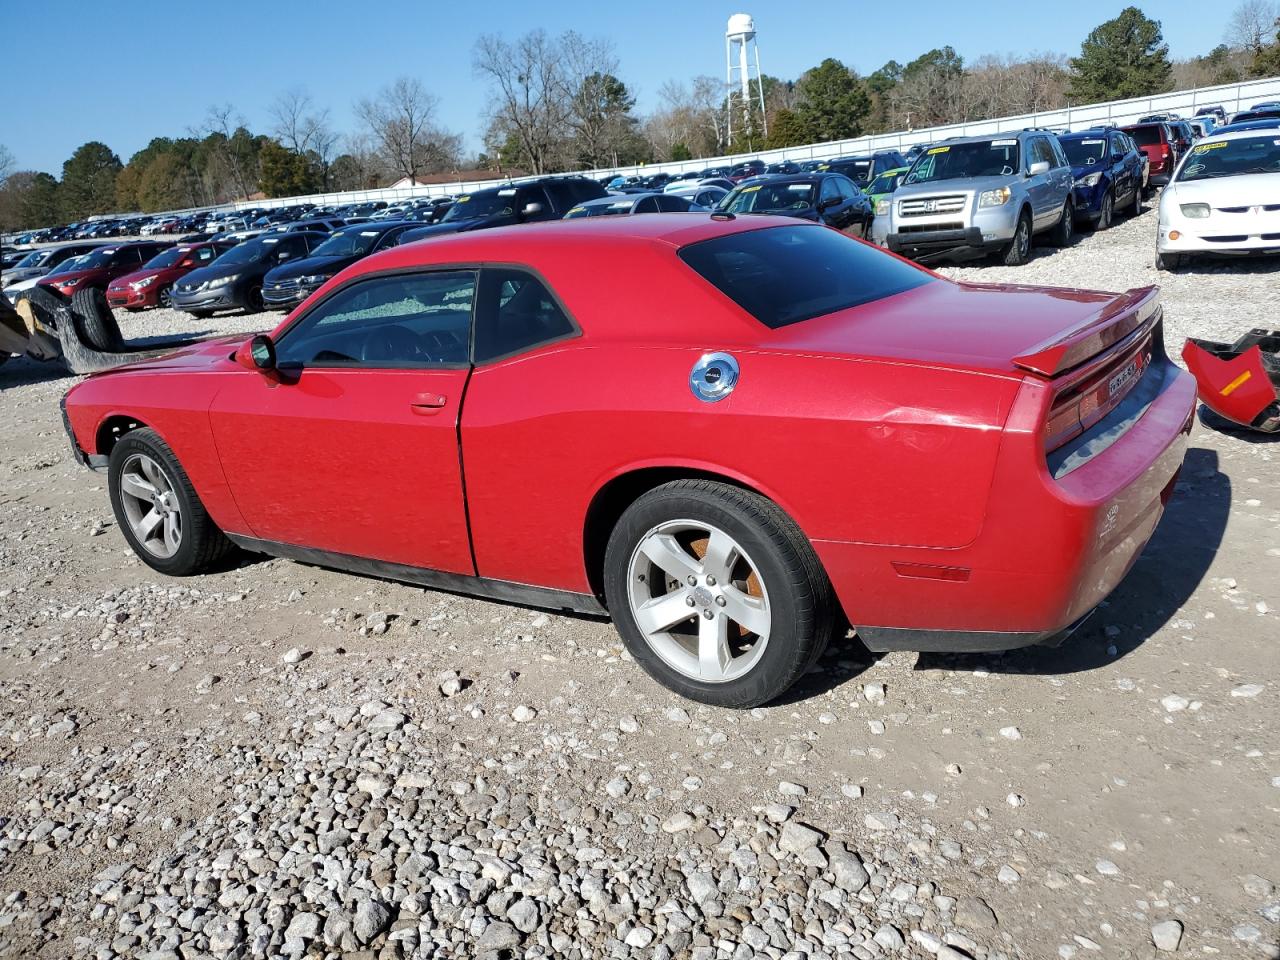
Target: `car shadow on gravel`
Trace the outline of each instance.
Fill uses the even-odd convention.
[[[1202,403],[1198,408],[1198,417],[1201,424],[1207,429],[1235,440],[1256,444],[1266,444],[1280,442],[1280,433],[1266,433],[1242,426],[1221,416]]]
[[[69,371],[57,360],[43,362],[32,360],[26,357],[12,357],[0,366],[0,393],[7,389],[50,381],[70,377]]]
[[[1093,670],[1128,655],[1165,626],[1190,599],[1208,571],[1222,541],[1231,507],[1232,489],[1229,477],[1220,470],[1217,452],[1200,446],[1188,449],[1177,488],[1152,539],[1128,575],[1081,628],[1058,647],[1031,647],[1000,654],[919,654],[915,670],[971,670],[978,668],[1009,674],[1057,675]]]

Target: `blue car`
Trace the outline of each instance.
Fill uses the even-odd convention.
[[[1117,211],[1127,211],[1132,215],[1140,214],[1143,194],[1143,165],[1142,154],[1129,136],[1118,128],[1097,128],[1060,135],[1059,139],[1071,166],[1074,179],[1073,195],[1076,220],[1095,229],[1103,230],[1111,226]]]

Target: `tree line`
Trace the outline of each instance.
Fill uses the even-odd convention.
[[[836,58],[827,58],[793,80],[762,76],[747,103],[736,93],[726,99],[723,81],[709,75],[662,85],[655,110],[641,117],[610,42],[571,31],[555,36],[538,29],[513,39],[493,34],[480,36],[473,49],[473,71],[492,93],[478,156],[464,156],[462,136],[437,122],[439,100],[416,79],[405,76],[353,106],[360,128],[344,136],[336,130],[328,111],[300,87],[282,93],[269,105],[270,130],[253,133],[231,106],[211,106],[202,122],[181,137],[158,137],[124,163],[105,143],[82,144],[63,165],[60,178],[46,172],[14,169],[13,155],[0,144],[0,229],[11,230],[77,220],[94,214],[207,206],[258,196],[279,197],[372,188],[400,181],[475,169],[534,174],[717,156],[1033,112],[1280,74],[1280,5],[1274,0],[1243,0],[1226,23],[1223,42],[1204,55],[1173,62],[1159,24],[1132,5],[1088,33],[1078,55],[985,56],[968,63],[950,46],[928,51],[905,65],[892,60],[864,76]]]

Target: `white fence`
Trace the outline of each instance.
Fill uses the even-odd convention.
[[[756,157],[767,163],[829,158],[886,149],[904,150],[914,144],[934,142],[948,137],[990,134],[1030,127],[1073,129],[1105,124],[1124,125],[1135,121],[1141,116],[1158,112],[1176,112],[1185,117],[1193,116],[1200,107],[1221,105],[1228,115],[1265,100],[1280,100],[1280,77],[1173,92],[1148,97],[1078,106],[1058,110],[992,119],[737,155],[585,171],[579,172],[596,178],[611,174],[627,175],[695,171],[717,166],[728,166]],[[308,202],[324,207],[369,201],[392,201],[464,193],[497,185],[504,181],[486,180],[320,194],[261,201],[244,201],[222,206],[221,210],[290,206]]]

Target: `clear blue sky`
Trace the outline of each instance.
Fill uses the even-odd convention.
[[[484,31],[515,35],[540,26],[554,33],[569,29],[613,40],[624,80],[637,93],[641,110],[652,108],[663,81],[723,72],[723,31],[728,15],[742,10],[755,16],[764,72],[789,79],[830,55],[867,74],[891,58],[904,63],[933,47],[951,45],[968,60],[986,53],[1076,52],[1088,31],[1124,8],[1124,0],[984,0],[978,4],[943,0],[855,3],[844,0],[749,0],[739,6],[702,0],[590,3],[571,0],[493,0],[473,3],[427,0],[221,0],[213,3],[143,0],[0,0],[0,19],[5,37],[6,95],[0,105],[0,141],[14,153],[20,168],[61,173],[61,163],[85,140],[102,140],[126,161],[154,136],[179,136],[200,123],[211,103],[233,103],[255,133],[269,129],[267,106],[279,92],[299,85],[330,109],[336,128],[355,129],[352,101],[375,92],[399,75],[417,76],[439,98],[441,123],[463,135],[468,150],[478,150],[487,89],[471,72],[472,44]],[[1210,7],[1186,0],[1140,3],[1147,14],[1161,21],[1174,58],[1204,53],[1219,43],[1234,0]]]

